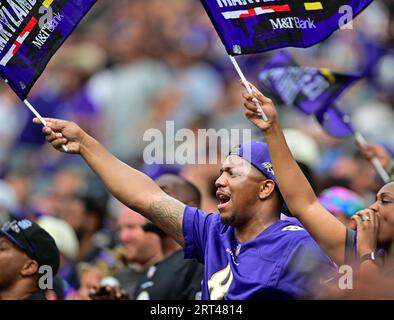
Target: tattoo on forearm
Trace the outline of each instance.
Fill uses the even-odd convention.
[[[152,202],[150,206],[150,210],[152,214],[152,219],[154,223],[164,231],[174,238],[177,242],[183,243],[183,235],[182,228],[183,220],[184,204],[168,196],[167,196],[157,201]]]

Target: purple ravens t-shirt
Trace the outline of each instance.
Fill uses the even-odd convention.
[[[185,258],[195,258],[205,265],[202,292],[202,300],[209,300],[230,299],[228,300],[292,299],[310,298],[322,277],[327,276],[328,271],[332,271],[333,265],[330,259],[325,255],[307,232],[300,226],[289,221],[279,220],[266,229],[253,240],[239,244],[235,236],[234,228],[221,223],[219,214],[207,214],[195,208],[186,207],[184,214],[183,227],[183,232],[185,243]]]

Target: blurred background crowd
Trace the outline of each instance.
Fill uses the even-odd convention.
[[[179,0],[118,0],[114,1],[99,1],[51,62],[29,96],[42,116],[58,117],[74,121],[99,140],[120,159],[155,178],[164,173],[180,174],[197,186],[202,195],[201,208],[207,212],[217,212],[214,182],[219,174],[220,164],[176,166],[146,165],[141,157],[148,142],[143,140],[144,131],[151,128],[164,129],[166,120],[174,120],[176,128],[203,129],[253,129],[243,114],[241,88],[236,74],[200,2]],[[62,254],[60,274],[67,282],[66,295],[71,299],[88,299],[88,289],[131,265],[137,271],[145,270],[164,256],[158,239],[143,230],[146,221],[114,200],[79,157],[60,154],[46,144],[40,127],[31,123],[32,115],[4,83],[0,88],[0,225],[12,216],[40,221],[54,237]],[[354,125],[371,143],[380,143],[394,154],[394,4],[389,0],[377,0],[355,20],[352,30],[341,30],[322,43],[308,49],[289,49],[300,65],[315,67],[326,67],[338,72],[366,75],[338,102],[351,116]],[[280,118],[296,160],[300,163],[325,205],[347,224],[350,216],[373,201],[376,192],[382,184],[372,167],[359,153],[353,138],[339,140],[329,137],[313,119],[287,107],[279,106]],[[272,54],[268,53],[237,58],[248,78],[255,83],[261,68]],[[151,256],[143,256],[149,251]]]

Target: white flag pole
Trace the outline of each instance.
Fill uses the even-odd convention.
[[[374,157],[371,160],[371,162],[375,169],[378,174],[382,180],[386,183],[390,182],[391,180],[390,176],[389,175],[384,168],[378,158]],[[356,132],[355,134],[355,138],[357,142],[360,146],[364,146],[367,145],[367,142],[363,135],[359,132]]]
[[[27,107],[40,121],[44,126],[47,126],[47,124],[46,122],[38,112],[32,105],[28,100],[29,99],[26,99],[22,101]]]
[[[26,107],[37,117],[44,126],[47,126],[47,124],[45,120],[38,112],[29,101],[28,99],[24,99],[23,102]],[[68,149],[66,145],[62,145],[62,147],[63,151],[67,153],[68,151]]]
[[[252,89],[249,84],[238,63],[235,58],[231,55],[229,55],[230,60],[232,63],[238,74],[241,79],[242,82],[247,90],[249,94],[253,94]],[[262,116],[263,120],[267,122],[268,120],[268,119],[262,108],[261,104],[258,102],[256,103],[259,108],[260,108],[262,112]]]
[[[24,99],[23,102],[26,107],[37,117],[44,126],[47,126],[47,124],[45,120],[38,112],[29,101],[28,99]],[[67,146],[63,145],[62,146],[63,151],[67,153],[68,151],[68,150]],[[9,84],[9,83],[8,79],[4,79],[5,83]]]

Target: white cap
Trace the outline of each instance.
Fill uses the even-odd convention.
[[[316,165],[319,160],[319,148],[317,142],[313,138],[297,129],[283,129],[285,137],[293,156],[297,162],[301,162],[307,165],[312,168]]]
[[[40,218],[37,222],[40,226],[48,232],[54,239],[57,246],[59,250],[66,258],[71,260],[75,260],[77,256],[79,248],[79,242],[76,235],[74,230],[68,223],[63,220],[53,217],[49,216],[45,216]]]
[[[101,286],[108,286],[114,288],[118,288],[120,287],[120,283],[116,278],[109,276],[102,278],[101,282],[100,283]]]

